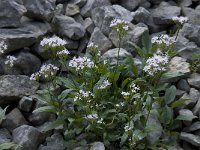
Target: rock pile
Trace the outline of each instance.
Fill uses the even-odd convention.
[[[6,119],[2,124],[0,130],[0,143],[7,141],[13,141],[23,146],[16,150],[45,150],[49,149],[54,150],[64,150],[63,139],[61,135],[58,131],[53,131],[47,134],[42,133],[41,130],[46,123],[55,119],[54,115],[46,113],[32,114],[32,111],[42,104],[33,100],[29,96],[35,92],[39,87],[39,85],[30,81],[28,76],[39,70],[40,66],[44,63],[50,60],[49,53],[40,46],[39,42],[43,37],[56,34],[66,40],[66,48],[76,54],[86,51],[88,42],[93,42],[98,45],[106,58],[116,59],[114,57],[118,46],[115,34],[109,26],[111,22],[115,17],[130,22],[130,28],[122,44],[122,49],[120,53],[122,57],[126,54],[136,56],[135,50],[128,45],[127,40],[141,46],[141,38],[144,33],[149,31],[152,35],[160,33],[164,31],[174,31],[175,27],[171,17],[178,16],[188,16],[189,22],[184,25],[178,35],[176,49],[185,49],[181,53],[170,62],[170,71],[177,74],[167,79],[170,82],[174,82],[178,89],[177,93],[177,97],[190,98],[179,110],[179,114],[186,114],[193,115],[197,117],[193,122],[185,122],[183,131],[180,136],[182,148],[186,150],[200,148],[200,115],[200,71],[195,74],[190,74],[189,63],[192,59],[192,53],[200,53],[200,2],[196,0],[99,0],[11,0],[0,0],[0,41],[5,40],[9,48],[0,57],[0,106],[3,107],[10,105]],[[16,64],[10,69],[3,63],[7,55],[14,55],[17,59]],[[99,142],[94,142],[90,148],[86,147],[85,149],[96,150],[104,150],[105,148],[103,144]],[[175,146],[174,150],[181,150],[181,148]],[[77,150],[82,148],[76,148]]]

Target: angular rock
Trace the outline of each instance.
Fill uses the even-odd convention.
[[[200,6],[198,6],[194,9],[196,10],[191,11],[188,15],[189,19],[189,23],[193,24],[194,25],[200,25],[200,19],[199,21],[200,15]]]
[[[187,132],[192,132],[198,130],[200,130],[200,122],[198,121],[196,122],[195,122],[188,127],[183,130]]]
[[[196,104],[192,110],[193,114],[196,115],[200,116],[200,98],[199,98]]]
[[[38,20],[45,20],[49,21],[53,16],[53,11],[55,10],[56,4],[56,0],[23,0],[23,3],[27,10],[26,14],[24,14],[30,18],[32,18]]]
[[[13,109],[10,113],[6,115],[6,119],[3,121],[2,126],[6,128],[10,131],[11,131],[20,126],[26,124],[28,124],[21,112],[20,112],[18,108],[14,108],[16,109]]]
[[[46,34],[50,31],[50,27],[49,25],[45,23],[32,21],[28,20],[24,20],[23,24],[21,27],[17,28],[0,28],[0,40],[3,39],[5,40],[8,45],[8,48],[6,52],[5,53],[11,52],[11,51],[19,49],[26,47],[28,47],[34,44],[38,39]]]
[[[179,5],[182,7],[190,7],[188,6],[192,5],[192,0],[179,0]]]
[[[183,79],[179,80],[179,82],[177,84],[177,88],[184,91],[189,92],[190,90],[190,86],[187,81],[188,80]]]
[[[8,105],[19,100],[24,96],[28,96],[34,94],[37,89],[38,89],[39,85],[38,83],[31,81],[30,81],[29,77],[22,75],[5,75],[0,77],[0,106],[4,105]]]
[[[180,110],[179,111],[179,115],[182,116],[186,117],[190,120],[184,121],[182,122],[187,126],[189,126],[194,118],[198,118],[197,117],[193,115],[192,111],[188,109],[182,109]]]
[[[53,25],[54,23],[55,29],[56,31],[59,35],[64,36],[73,40],[77,40],[81,38],[85,35],[85,30],[83,26],[79,23],[78,23],[72,18],[67,16],[61,15],[56,15],[53,20]]]
[[[26,11],[26,9],[23,4],[22,0],[1,0],[0,5],[0,28],[5,27],[19,27],[21,23],[20,24],[20,20],[23,15]]]
[[[68,4],[66,7],[66,11],[65,15],[69,16],[73,16],[79,14],[80,12],[79,6],[72,4]]]
[[[132,14],[134,21],[135,22],[139,23],[140,22],[147,24],[148,24],[149,20],[151,16],[150,12],[146,9],[142,7],[140,7],[134,12],[132,12]]]
[[[70,4],[79,5],[77,6],[82,7],[86,4],[87,0],[70,0],[69,4],[70,2]]]
[[[189,85],[200,90],[200,74],[197,73],[193,73],[193,75],[192,73],[188,79],[188,83],[191,84]]]
[[[81,15],[84,17],[90,17],[91,15],[91,11],[97,7],[106,6],[111,5],[110,1],[108,0],[87,0],[87,3],[82,7],[81,11]]]
[[[93,20],[95,25],[100,28],[103,33],[107,36],[111,31],[110,24],[113,19],[116,18],[124,20],[128,22],[131,22],[133,18],[131,15],[131,12],[119,5],[111,5],[113,6],[108,6],[100,7],[93,9],[92,14],[92,20]]]
[[[104,53],[112,47],[112,43],[101,31],[98,27],[96,27],[93,32],[89,41],[91,41],[88,43],[92,43],[92,42],[97,45],[98,45],[99,49],[102,53]]]
[[[141,1],[142,0],[120,0],[120,4],[125,8],[131,11],[132,11],[138,7],[140,5]]]
[[[18,104],[19,109],[26,112],[30,112],[33,106],[33,102],[34,104],[32,97],[30,97],[24,96],[19,102],[19,106]]]
[[[160,25],[173,24],[172,17],[177,16],[179,16],[181,12],[181,8],[176,6],[172,6],[166,2],[162,2],[157,8],[153,9],[150,11],[152,16],[155,23],[156,24]]]
[[[12,138],[12,137],[10,133],[6,128],[1,128],[0,131],[0,144],[7,142],[10,142]]]
[[[95,142],[91,144],[91,146],[90,150],[105,150],[105,147],[103,143],[101,142]]]
[[[91,18],[87,18],[84,20],[84,24],[83,24],[87,32],[89,32],[91,35],[93,31],[94,30],[95,26]]]
[[[195,146],[200,147],[200,136],[197,136],[189,133],[181,132],[180,137],[180,139],[189,143]]]
[[[13,141],[20,145],[22,147],[20,147],[15,150],[37,150],[38,145],[43,142],[44,138],[43,134],[36,128],[31,126],[25,125],[23,125],[17,128],[13,131]]]

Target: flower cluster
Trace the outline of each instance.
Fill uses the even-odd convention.
[[[82,98],[86,98],[93,97],[94,96],[92,92],[88,91],[80,90],[79,91],[75,97],[74,100],[75,102],[79,100],[82,100]]]
[[[31,75],[30,80],[38,81],[40,77],[44,77],[46,79],[52,79],[56,74],[59,69],[59,68],[51,64],[45,64],[40,68],[39,72],[37,72]]]
[[[130,96],[130,93],[129,92],[125,92],[123,91],[121,92],[122,96],[126,97]]]
[[[94,68],[95,66],[94,62],[89,58],[85,57],[81,57],[79,56],[78,58],[74,57],[71,61],[70,59],[69,66],[77,69],[75,70],[77,71],[82,70],[86,68]]]
[[[143,70],[148,74],[151,76],[155,75],[157,73],[162,71],[166,71],[166,63],[167,65],[169,60],[168,55],[165,54],[159,51],[158,53],[157,51],[157,53],[153,55],[154,56],[148,59],[147,60],[146,64]]]
[[[97,88],[100,89],[100,90],[105,89],[111,85],[111,84],[108,80],[104,80],[102,84]]]
[[[162,44],[166,44],[164,45],[169,46],[175,43],[176,42],[174,38],[175,37],[171,37],[166,34],[161,34],[163,35],[153,37],[152,39],[152,43],[159,44],[159,45]]]
[[[129,125],[126,125],[124,128],[125,132],[126,132],[130,131],[134,128]]]
[[[63,48],[66,44],[66,41],[56,36],[52,36],[54,37],[44,38],[40,43],[40,45],[43,47],[49,49],[47,48],[52,49],[59,49],[59,47]]]
[[[15,58],[17,57],[11,56],[10,55],[6,57],[6,59],[5,64],[11,66],[9,67],[13,67],[15,62],[16,62],[17,59]]]
[[[130,86],[131,92],[135,94],[136,93],[140,90],[140,87],[135,84],[136,83],[131,83]]]
[[[188,18],[186,17],[181,16],[179,17],[175,16],[177,17],[173,17],[172,20],[176,23],[182,25],[187,22],[188,22]]]
[[[90,114],[86,116],[86,118],[92,120],[96,120],[98,124],[102,124],[103,122],[103,118],[99,118],[97,114],[95,113],[91,114]]]
[[[57,52],[57,56],[62,60],[66,60],[67,58],[70,53],[67,49],[65,49]]]
[[[3,41],[1,41],[0,44],[0,54],[3,54],[7,48],[7,44]]]
[[[92,42],[86,46],[88,47],[86,48],[98,48],[98,45],[96,45]]]

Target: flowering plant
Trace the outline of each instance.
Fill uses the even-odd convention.
[[[53,112],[57,114],[57,119],[46,127],[46,131],[62,126],[64,136],[66,141],[65,145],[69,148],[74,146],[86,144],[95,140],[102,140],[107,147],[112,144],[117,148],[126,149],[154,149],[158,147],[166,146],[165,143],[159,144],[162,135],[168,128],[170,130],[175,122],[173,119],[173,108],[178,105],[182,104],[184,100],[175,101],[176,92],[176,88],[167,84],[160,84],[160,79],[165,71],[167,71],[168,62],[171,60],[170,51],[175,41],[164,34],[158,38],[151,38],[147,33],[143,38],[143,48],[138,47],[132,43],[137,49],[137,51],[141,58],[142,62],[141,66],[136,66],[134,58],[128,57],[121,63],[119,62],[120,42],[125,35],[128,29],[128,23],[122,20],[116,19],[111,22],[110,27],[117,32],[119,42],[119,46],[117,58],[117,62],[114,66],[106,63],[102,57],[97,45],[91,43],[87,45],[88,50],[84,56],[74,57],[70,60],[66,61],[70,53],[64,49],[65,42],[58,38],[51,38],[43,40],[41,44],[44,48],[48,48],[49,50],[58,51],[57,55],[66,55],[67,57],[57,57],[55,54],[54,57],[60,61],[62,65],[67,71],[67,76],[63,70],[58,70],[58,67],[51,65],[44,65],[38,73],[32,75],[30,79],[39,81],[41,77],[48,78],[50,88],[38,91],[33,97],[41,101],[47,105],[33,111],[36,113],[41,112]],[[152,127],[151,120],[152,115],[161,122],[159,128]],[[152,142],[147,142],[153,140],[147,139],[149,135],[159,130],[160,135]],[[166,90],[165,94],[160,93]]]

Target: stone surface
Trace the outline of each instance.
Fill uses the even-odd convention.
[[[29,77],[22,75],[5,75],[0,77],[0,105],[7,105],[11,104],[16,101],[23,97],[24,96],[33,95],[38,88],[39,87],[38,83],[31,81],[30,81]]]
[[[93,20],[95,25],[100,28],[103,33],[107,36],[111,31],[110,25],[111,21],[115,18],[118,18],[126,21],[131,22],[133,18],[131,15],[131,12],[119,5],[111,5],[113,6],[108,6],[100,7],[93,9],[92,14],[92,20]]]
[[[36,128],[31,126],[25,125],[23,125],[17,128],[13,131],[13,141],[20,145],[22,147],[20,147],[15,150],[37,150],[38,145],[43,142],[44,138],[43,134]]]
[[[155,23],[155,24],[162,25],[169,24],[173,24],[172,17],[177,16],[179,16],[181,12],[181,8],[176,6],[172,6],[166,2],[162,2],[157,8],[151,10],[151,14]]]
[[[177,88],[184,91],[189,92],[190,90],[190,86],[187,81],[188,80],[183,79],[179,80],[179,82],[177,84]]]
[[[80,12],[79,6],[72,4],[68,4],[66,8],[66,11],[65,15],[69,16],[73,16],[79,14]]]
[[[26,124],[28,124],[21,112],[20,112],[18,108],[14,108],[16,109],[13,109],[10,113],[6,115],[6,119],[2,122],[2,126],[6,128],[10,131],[11,131],[20,126]]]
[[[101,142],[95,142],[91,144],[90,150],[105,150],[105,147],[103,143]]]
[[[97,45],[98,45],[99,49],[102,53],[102,54],[104,53],[112,47],[112,43],[101,31],[98,27],[96,27],[93,32],[90,38],[89,43],[93,43],[92,42]]]
[[[97,7],[105,6],[110,5],[111,5],[110,1],[108,0],[87,0],[87,3],[82,7],[81,11],[81,15],[85,17],[90,17],[91,15],[91,11]]]
[[[87,17],[89,18],[87,18],[84,20],[84,24],[83,24],[87,32],[89,32],[91,35],[93,31],[95,27],[95,26],[91,18]]]
[[[67,16],[61,15],[56,15],[53,20],[53,23],[55,27],[56,32],[60,35],[75,40],[77,40],[83,37],[85,33],[85,29],[81,24],[76,22],[73,18]]]
[[[0,144],[7,142],[10,142],[12,139],[12,137],[9,131],[5,128],[1,128],[0,131]]]
[[[188,127],[183,130],[187,132],[192,132],[198,130],[200,130],[200,122],[198,121],[196,122],[195,122]]]
[[[0,40],[3,39],[7,42],[8,46],[6,53],[19,49],[33,45],[37,40],[39,38],[43,36],[49,32],[50,31],[50,27],[48,24],[40,22],[33,21],[26,19],[23,21],[23,25],[18,28],[0,28]]]
[[[200,147],[200,136],[197,136],[189,133],[181,132],[180,137],[180,139],[189,143],[195,146]]]
[[[0,5],[0,28],[5,27],[19,27],[21,23],[20,24],[20,20],[22,16],[26,11],[26,9],[23,4],[22,0],[1,0]]]
[[[196,104],[192,110],[193,114],[196,115],[200,116],[200,98],[199,98]]]
[[[120,4],[125,8],[131,11],[132,11],[138,7],[141,2],[141,0],[120,0]]]
[[[149,21],[151,16],[150,12],[146,9],[142,7],[139,7],[136,11],[132,12],[132,15],[135,23],[136,22],[137,23],[142,22],[146,24],[149,24]]]
[[[86,4],[87,0],[70,0],[69,3],[71,4],[78,5],[80,7],[84,6]]]
[[[32,109],[34,101],[32,101],[34,100],[30,97],[25,96],[23,97],[22,98],[19,102],[19,106],[18,104],[19,109],[26,112],[30,112]]]
[[[200,74],[196,73],[193,74],[191,74],[189,79],[188,77],[188,82],[190,85],[191,86],[195,88],[200,89]]]
[[[24,14],[30,18],[32,18],[38,20],[47,20],[49,21],[53,16],[53,11],[55,10],[56,4],[56,0],[23,0],[23,3],[27,10],[26,14]]]

